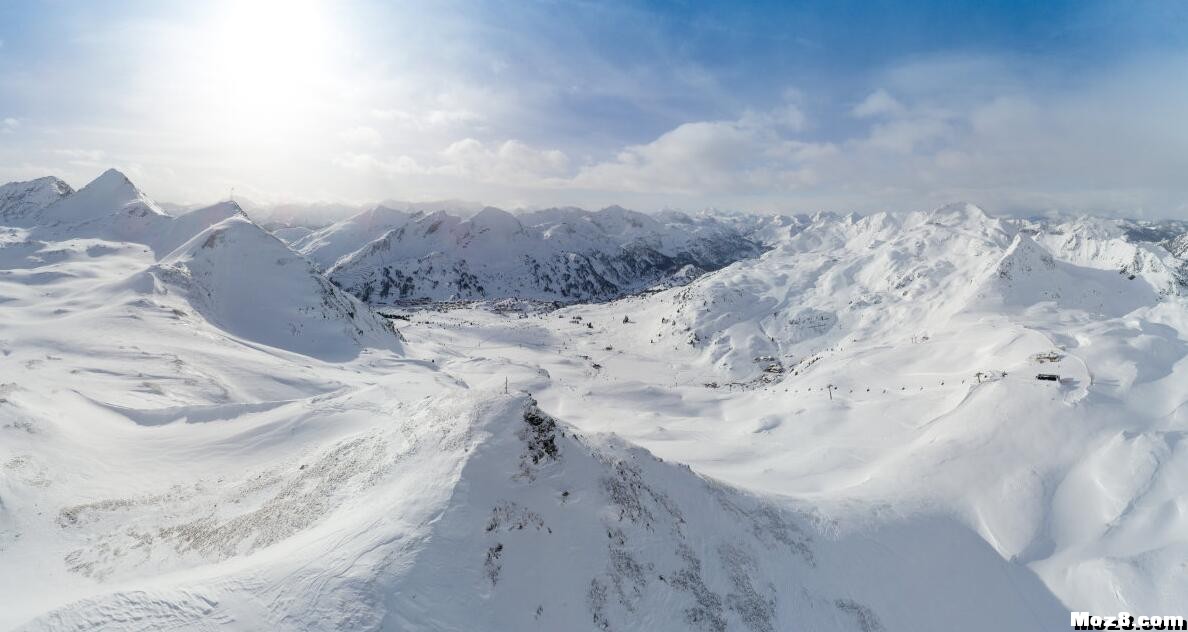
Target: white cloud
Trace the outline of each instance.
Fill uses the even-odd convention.
[[[419,161],[407,155],[385,158],[365,153],[350,153],[341,155],[333,161],[335,165],[351,171],[375,174],[391,178],[406,176],[437,176],[472,182],[519,186],[548,186],[550,181],[565,177],[569,169],[569,159],[563,152],[553,149],[538,149],[516,140],[510,140],[491,146],[472,138],[466,138],[449,144],[429,160]]]
[[[1188,107],[1188,90],[1159,80],[1176,74],[1171,66],[1120,68],[1091,82],[1071,84],[1060,91],[1039,91],[988,61],[964,60],[960,62],[926,62],[926,68],[940,70],[930,85],[928,72],[913,68],[894,68],[883,79],[904,88],[911,97],[899,98],[877,89],[851,110],[850,131],[821,140],[810,134],[803,115],[781,116],[779,112],[747,112],[737,120],[688,122],[645,143],[624,147],[615,156],[583,167],[567,185],[593,191],[613,191],[656,199],[656,194],[699,203],[715,199],[745,207],[756,200],[805,208],[855,209],[918,208],[955,199],[969,199],[1003,211],[1061,208],[1088,211],[1165,215],[1188,213],[1183,173],[1188,172],[1188,132],[1176,112]],[[951,79],[974,67],[989,79],[966,88]],[[1180,60],[1173,69],[1184,71],[1188,60]],[[1160,99],[1135,98],[1158,92]]]
[[[948,121],[941,117],[931,116],[919,116],[893,120],[873,126],[870,130],[868,137],[858,144],[868,147],[904,154],[910,153],[927,144],[941,142],[954,132]]]
[[[490,147],[472,138],[467,138],[451,144],[440,153],[445,163],[437,171],[441,173],[476,179],[485,182],[528,183],[565,176],[569,167],[569,158],[562,152],[555,149],[538,149],[516,140],[508,140],[495,147]]]
[[[0,121],[0,133],[14,133],[20,126],[20,122],[17,118],[8,117]]]
[[[785,105],[766,112],[748,112],[734,121],[709,121],[686,123],[662,135],[652,142],[625,148],[613,159],[585,167],[571,183],[575,186],[594,189],[609,188],[638,192],[663,192],[694,195],[705,192],[738,192],[756,188],[797,187],[816,177],[800,169],[805,161],[832,152],[830,145],[797,140],[791,136],[805,127],[805,117],[796,106]]]
[[[98,165],[102,163],[107,157],[106,153],[102,150],[71,148],[54,150],[55,154],[66,159],[72,164],[85,166]]]
[[[418,112],[395,108],[375,108],[370,111],[370,115],[377,120],[415,129],[426,130],[437,128],[446,128],[477,125],[485,121],[483,116],[470,110],[461,108],[449,109],[433,108]]]
[[[416,160],[408,156],[401,155],[390,159],[382,159],[366,153],[351,153],[339,156],[333,160],[333,164],[350,171],[369,173],[373,173],[388,177],[418,175],[427,174],[428,170],[420,165]]]
[[[852,109],[851,114],[858,118],[869,118],[873,117],[897,115],[903,112],[904,108],[900,102],[883,89],[879,89],[869,95],[860,103]]]
[[[478,123],[482,121],[483,117],[477,113],[463,109],[435,109],[426,113],[423,118],[424,123],[430,126],[448,126],[469,125]]]
[[[807,120],[805,115],[801,109],[795,105],[788,103],[767,111],[760,112],[748,111],[739,119],[738,124],[743,127],[770,127],[793,132],[802,131],[805,127]]]

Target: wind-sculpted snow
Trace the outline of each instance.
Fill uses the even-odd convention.
[[[327,272],[328,278],[365,301],[382,305],[416,299],[494,299],[511,297],[561,301],[604,300],[656,285],[687,282],[697,271],[717,269],[758,252],[757,247],[731,228],[710,218],[671,213],[655,218],[614,207],[593,213],[576,209],[550,209],[517,216],[489,207],[467,220],[441,212],[413,219],[342,259]],[[358,222],[326,229],[334,236],[354,229]]]

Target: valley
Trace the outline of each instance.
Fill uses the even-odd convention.
[[[229,202],[170,216],[116,171],[73,193],[49,178],[5,189],[0,254],[0,628],[30,630],[272,629],[933,630],[1049,630],[1068,625],[1068,611],[1175,613],[1188,592],[1188,497],[1184,495],[1188,328],[1179,237],[1110,218],[1043,220],[995,217],[968,203],[902,215],[637,219],[626,210],[542,212],[533,219],[489,208],[472,217],[371,213],[284,242]],[[415,280],[403,302],[361,288],[396,271]],[[542,285],[524,255],[575,281],[575,294]],[[473,273],[473,287],[429,267]]]

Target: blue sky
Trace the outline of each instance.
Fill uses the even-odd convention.
[[[507,206],[624,204],[642,209],[720,207],[776,211],[914,209],[963,198],[1003,212],[1058,209],[1188,217],[1188,80],[1188,3],[1180,2],[412,2],[288,0],[132,1],[8,0],[0,8],[0,181],[56,174],[79,186],[108,166],[121,167],[155,198],[195,203],[224,197],[230,188],[260,200],[472,199]]]

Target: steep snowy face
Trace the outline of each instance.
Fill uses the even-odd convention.
[[[38,244],[71,239],[99,239],[118,242],[131,242],[149,247],[159,260],[207,228],[231,217],[246,217],[242,208],[234,201],[222,202],[192,210],[176,216],[166,214],[125,176],[111,168],[78,192],[72,192],[65,183],[55,178],[45,178],[27,183],[11,183],[0,190],[7,192],[15,225],[31,227],[30,235]]]
[[[757,259],[745,261],[702,278],[687,286],[657,297],[665,306],[647,314],[649,343],[683,346],[703,355],[705,361],[739,378],[752,378],[766,370],[798,370],[794,365],[810,362],[821,353],[852,337],[907,337],[961,309],[975,282],[1010,242],[1009,228],[972,206],[961,205],[902,216],[882,213],[863,218],[819,216],[793,237]]]
[[[1051,254],[1028,235],[1019,233],[993,270],[986,277],[978,291],[979,299],[1007,307],[1028,307],[1046,302],[1061,310],[1077,310],[1119,316],[1140,307],[1156,304],[1161,288],[1123,268],[1115,270],[1084,266],[1056,260]],[[1102,261],[1098,256],[1092,261]]]
[[[40,211],[73,193],[73,189],[62,180],[52,176],[24,182],[13,182],[0,186],[0,225],[9,226],[29,226],[28,222]]]
[[[73,237],[96,238],[149,244],[172,219],[129,181],[125,175],[114,169],[110,169],[86,186],[32,215],[29,223],[36,226],[38,235],[50,239],[61,239]]]
[[[1174,241],[1165,240],[1162,245],[1152,240],[1176,229],[1175,222],[1152,225],[1136,226],[1133,221],[1080,217],[1060,223],[1043,223],[1025,229],[1040,244],[1060,260],[1079,266],[1114,272],[1124,276],[1141,278],[1151,285],[1162,296],[1176,296],[1187,283],[1182,262],[1166,257],[1169,251],[1175,256]],[[1029,222],[1019,222],[1024,227]]]
[[[1010,282],[1027,279],[1029,277],[1039,277],[1053,273],[1056,269],[1055,258],[1029,236],[1024,234],[1017,234],[1004,255],[996,266],[994,271],[997,278]]]
[[[719,216],[722,221],[733,227],[750,240],[767,247],[774,247],[790,239],[812,223],[812,219],[807,215],[802,214],[794,215],[766,215],[727,213]]]
[[[150,200],[122,173],[114,169],[109,169],[84,187],[44,211],[39,218],[42,223],[79,223],[93,221],[119,212],[142,214],[165,215],[158,206]]]
[[[325,359],[353,358],[363,345],[399,349],[398,335],[388,322],[335,287],[319,275],[309,262],[289,249],[280,241],[242,215],[237,214],[202,231],[160,262],[153,270],[166,282],[183,290],[192,304],[213,324],[236,336],[251,341]]]
[[[291,246],[295,243],[311,234],[315,231],[310,228],[302,226],[288,226],[277,228],[271,228],[272,234],[282,241]]]
[[[478,431],[483,438],[458,469],[450,501],[435,522],[426,547],[385,587],[387,614],[383,623],[396,629],[550,629],[760,631],[803,629],[871,631],[911,625],[861,578],[842,579],[835,571],[870,552],[863,544],[822,539],[812,517],[793,512],[727,486],[701,478],[685,467],[665,463],[647,452],[611,436],[584,436],[521,398],[488,407]],[[945,608],[969,607],[972,595],[961,580],[946,590]],[[1061,612],[1056,603],[1034,595],[1024,598],[1045,617]],[[1015,611],[1004,615],[1022,630],[1038,623]],[[884,553],[867,558],[872,568],[885,565]],[[1006,582],[992,579],[985,588],[997,593]],[[435,588],[449,585],[458,589],[446,593]],[[915,621],[917,630],[933,624]],[[1018,581],[1024,574],[1009,572]]]
[[[327,269],[333,266],[338,260],[388,232],[401,226],[421,214],[378,206],[372,209],[290,240],[293,249],[309,258],[321,269]]]
[[[62,503],[56,512],[22,512],[13,526],[38,532],[15,544],[34,561],[61,566],[50,551],[66,551],[68,570],[59,578],[60,590],[34,595],[32,586],[13,585],[14,594],[35,596],[41,611],[20,600],[29,630],[97,628],[123,630],[225,626],[288,630],[347,629],[392,630],[684,630],[772,632],[797,628],[862,632],[886,629],[943,630],[959,614],[975,613],[974,629],[1041,630],[1067,613],[1022,570],[994,557],[983,544],[954,542],[956,531],[921,523],[916,534],[838,535],[813,517],[704,478],[613,437],[584,434],[543,412],[529,398],[461,390],[424,396],[411,372],[384,378],[379,386],[276,404],[233,421],[203,426],[129,430],[116,415],[92,406],[95,423],[117,431],[105,448],[146,468],[124,488],[95,488],[91,478],[54,470],[48,494]],[[973,548],[962,574],[931,576],[925,549]],[[931,608],[903,608],[904,584],[927,593]],[[143,438],[152,431],[154,459],[143,459]],[[31,501],[16,495],[19,509]]]
[[[199,233],[216,224],[233,217],[247,219],[246,215],[240,206],[234,201],[228,201],[197,209],[176,217],[164,227],[161,234],[154,239],[152,245],[159,257],[164,257]]]
[[[1185,233],[1169,239],[1162,243],[1164,248],[1178,258],[1188,258],[1188,233]]]
[[[1050,227],[1036,237],[1033,226],[1020,231],[1020,222],[989,217],[978,207],[963,203],[906,215],[878,214],[862,218],[822,216],[757,260],[745,261],[665,295],[668,307],[648,311],[650,343],[682,346],[704,355],[704,360],[739,378],[752,379],[779,361],[781,370],[798,371],[800,366],[859,340],[924,338],[962,313],[1012,311],[1036,306],[1116,316],[1181,293],[1182,265],[1157,245],[1130,242],[1125,231],[1104,222],[1079,222]],[[1056,255],[1039,243],[1039,239],[1056,247]]]
[[[490,207],[465,220],[443,212],[417,218],[342,259],[326,273],[331,280],[367,302],[386,303],[414,299],[475,299],[512,297],[546,300],[602,300],[663,283],[681,282],[694,270],[713,270],[758,253],[758,247],[735,230],[712,218],[669,213],[659,219],[613,206],[595,213],[576,209],[548,209],[518,216]]]

